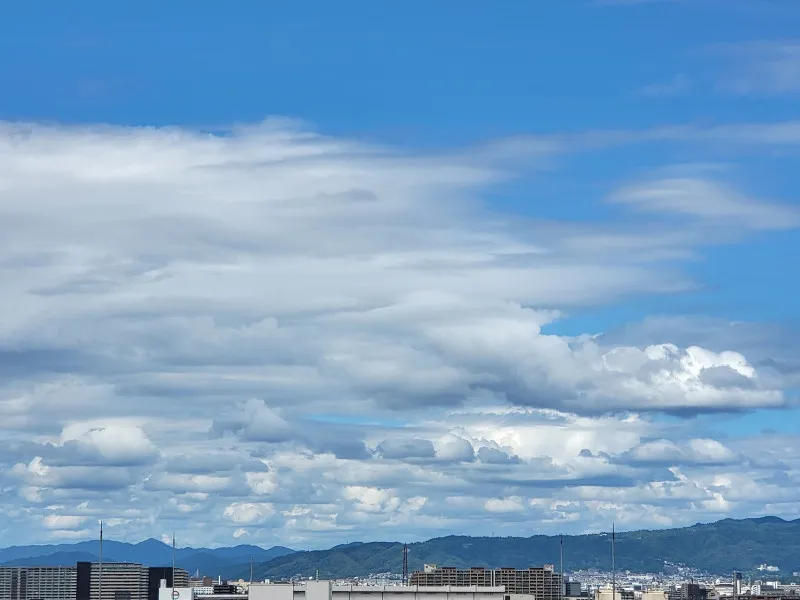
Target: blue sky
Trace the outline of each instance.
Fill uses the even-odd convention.
[[[20,542],[86,538],[95,519],[105,518],[118,538],[139,539],[179,529],[187,543],[225,544],[233,541],[315,547],[374,536],[375,527],[413,540],[448,533],[594,531],[614,519],[625,528],[656,527],[767,513],[797,517],[796,492],[771,486],[777,470],[800,483],[797,267],[800,248],[796,166],[800,144],[800,5],[792,0],[663,0],[456,1],[104,2],[7,2],[0,5],[0,234],[0,271],[9,284],[7,317],[0,320],[0,409],[7,435],[0,470],[1,537]],[[485,468],[502,474],[492,489],[474,491]],[[564,480],[563,488],[516,485],[532,478]]]

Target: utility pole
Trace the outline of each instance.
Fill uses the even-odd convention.
[[[252,584],[253,580],[253,558],[251,555],[250,560],[250,584]]]

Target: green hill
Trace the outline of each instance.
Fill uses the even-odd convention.
[[[687,528],[623,532],[617,533],[616,553],[618,569],[636,571],[661,571],[665,561],[684,564],[718,574],[728,573],[734,570],[749,571],[764,563],[780,566],[784,573],[800,570],[800,520],[787,521],[774,517],[740,520],[726,519],[712,524],[698,524]],[[524,568],[559,561],[559,536],[508,537],[504,538],[449,536],[409,545],[409,566],[411,570],[421,569],[424,563],[461,567],[475,566]],[[311,577],[316,573],[325,578],[364,576],[370,573],[389,572],[399,573],[402,568],[402,542],[372,542],[348,544],[321,551],[298,552],[258,564],[255,569],[256,578],[282,579],[297,576]],[[610,534],[590,534],[564,537],[565,567],[568,571],[589,568],[610,569]]]

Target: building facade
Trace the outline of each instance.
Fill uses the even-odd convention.
[[[564,596],[574,598],[581,597],[582,593],[581,584],[579,581],[564,581]]]
[[[708,595],[708,590],[704,587],[698,584],[692,583],[683,583],[680,588],[680,596],[681,600],[706,600]]]
[[[0,567],[0,599],[7,600],[76,600],[76,567],[72,566],[55,567],[41,566],[34,567]]]
[[[467,569],[459,569],[452,567],[440,567],[433,565],[426,565],[423,571],[414,571],[410,577],[410,584],[422,586],[479,586],[488,587],[503,586],[507,594],[516,594],[533,595],[538,600],[559,600],[563,595],[561,574],[557,573],[551,565],[521,569],[508,568],[490,569],[479,567],[474,567]]]
[[[490,587],[478,586],[423,586],[409,585],[405,586],[389,585],[334,585],[329,581],[310,581],[303,584],[294,584],[252,583],[249,587],[249,600],[535,600],[530,596],[508,594],[503,586]]]
[[[76,600],[149,600],[149,568],[143,565],[135,563],[100,563],[78,562],[76,568],[77,572],[76,583]]]

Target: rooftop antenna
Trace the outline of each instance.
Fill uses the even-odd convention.
[[[175,573],[175,551],[176,547],[175,540],[175,534],[173,531],[172,542],[172,587],[174,590],[176,586]]]
[[[101,519],[100,524],[99,553],[99,572],[98,576],[99,586],[99,600],[102,600],[103,594],[102,586],[103,566],[103,523]]]
[[[404,544],[403,548],[402,577],[402,581],[403,585],[408,585],[408,545]]]
[[[612,521],[612,600],[616,600],[615,588],[616,590],[615,581],[616,572],[615,569],[615,526]]]
[[[250,560],[250,582],[252,585],[253,579],[253,558],[251,555]]]

